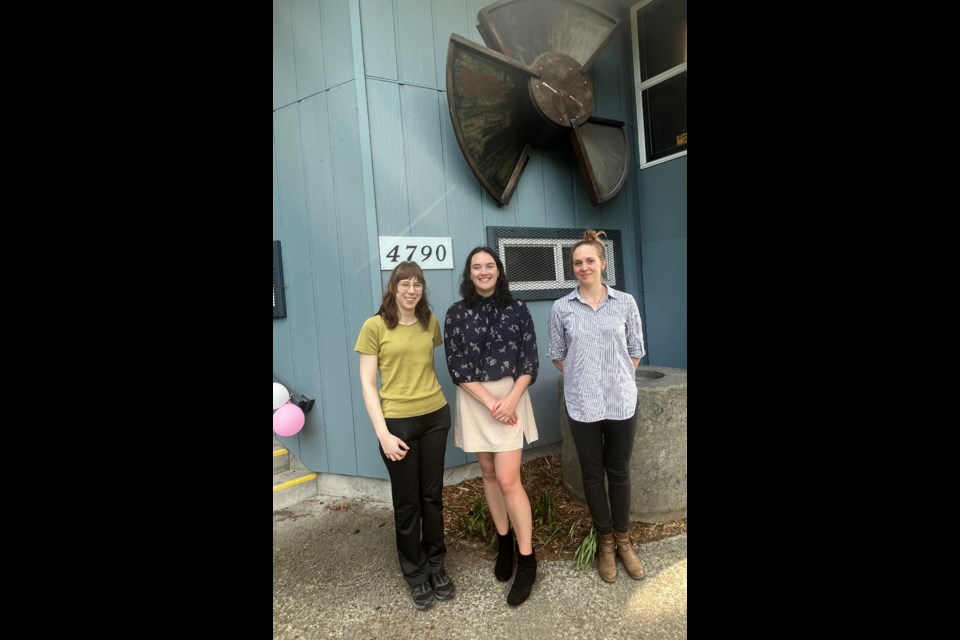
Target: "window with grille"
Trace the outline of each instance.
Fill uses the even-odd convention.
[[[529,228],[519,227],[487,227],[487,238],[489,246],[497,251],[503,264],[506,277],[514,296],[524,301],[541,300],[554,300],[570,292],[577,284],[572,268],[572,248],[582,237],[584,229]],[[605,249],[607,266],[604,281],[613,288],[623,289],[623,265],[620,230],[603,229],[606,233]]]
[[[280,241],[273,241],[273,315],[274,319],[286,317],[283,270],[282,264],[281,247]]]
[[[631,7],[631,20],[640,163],[642,169],[686,154],[687,144],[687,0],[644,0]]]

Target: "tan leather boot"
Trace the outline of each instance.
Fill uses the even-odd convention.
[[[641,560],[636,554],[630,541],[627,533],[623,533],[615,532],[616,546],[616,551],[620,558],[627,572],[633,579],[638,580],[643,578],[645,574],[644,568]]]
[[[617,578],[615,541],[613,532],[606,534],[598,534],[598,573],[603,580],[609,583],[615,582]]]

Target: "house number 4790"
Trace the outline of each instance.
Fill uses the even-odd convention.
[[[381,270],[391,270],[402,261],[416,261],[422,269],[453,269],[451,239],[447,237],[411,237],[379,236]]]

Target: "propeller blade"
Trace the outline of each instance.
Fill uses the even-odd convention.
[[[528,159],[529,148],[521,110],[530,77],[539,77],[537,72],[525,65],[452,33],[448,49],[446,82],[449,108],[453,127],[459,145],[471,169],[483,186],[501,206],[509,202]]]
[[[598,117],[591,117],[579,127],[574,127],[570,134],[570,138],[581,172],[585,179],[592,204],[596,206],[613,198],[625,184],[629,162],[629,146],[626,136],[625,123]]]
[[[618,18],[578,0],[502,0],[478,11],[478,29],[488,47],[531,66],[540,55],[549,52],[562,53],[575,59],[586,71],[613,37],[619,22]]]

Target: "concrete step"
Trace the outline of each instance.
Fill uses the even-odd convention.
[[[291,456],[289,451],[281,445],[277,444],[274,444],[273,449],[273,473],[275,474],[290,470],[291,466],[290,467]]]
[[[309,469],[279,441],[274,433],[273,442],[274,468],[273,495],[273,510],[285,508],[318,495],[319,491],[319,482],[317,474]]]
[[[316,473],[297,469],[292,469],[274,474],[273,491],[273,509],[276,510],[288,507],[318,495],[318,482]]]

